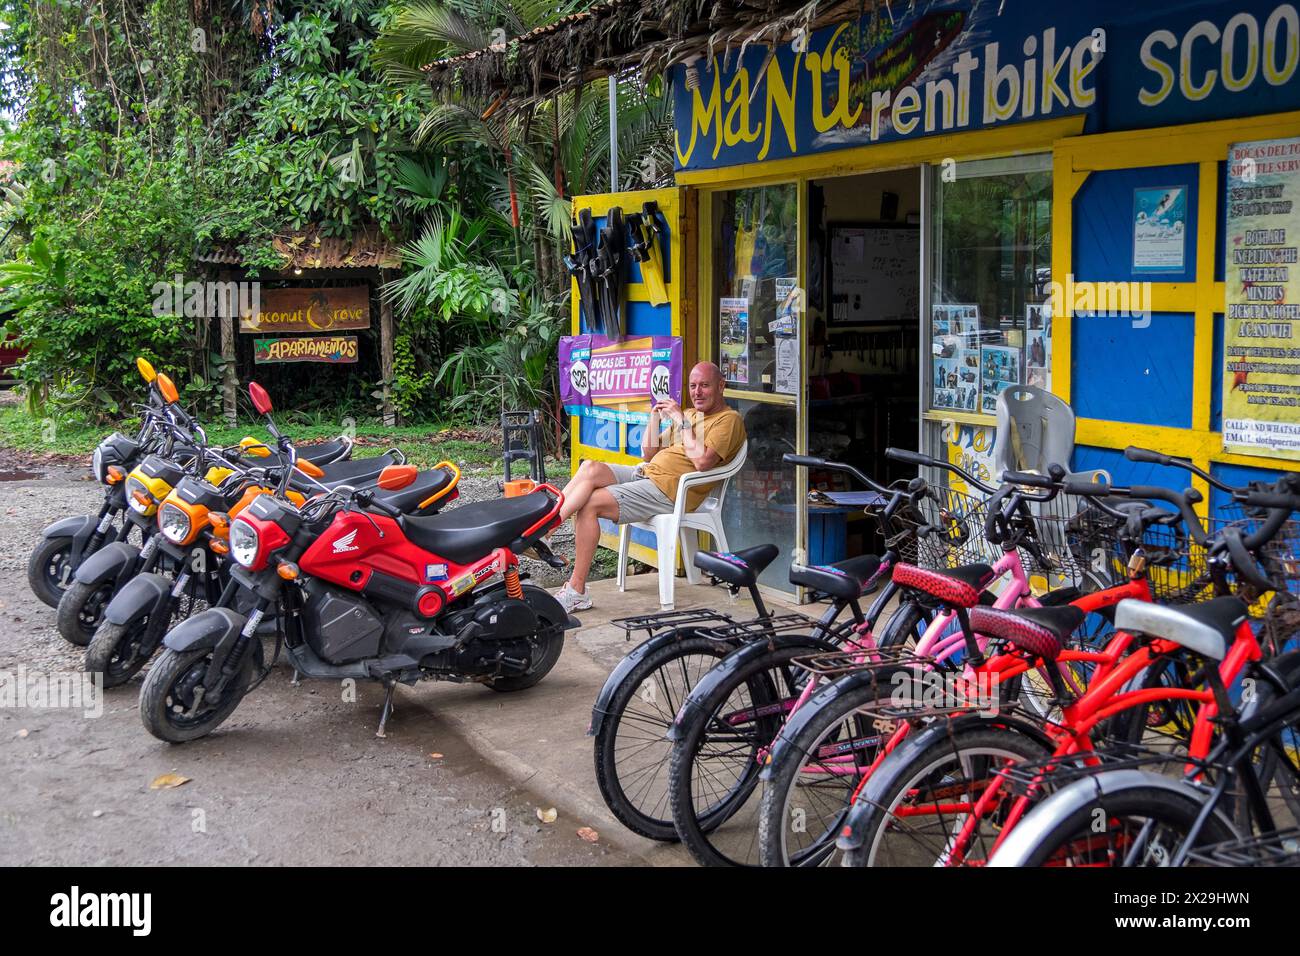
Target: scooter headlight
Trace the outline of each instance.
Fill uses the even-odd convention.
[[[97,446],[93,454],[92,461],[92,471],[95,478],[101,484],[106,482],[107,478],[107,467],[104,461],[103,449],[102,446]]]
[[[128,505],[137,513],[147,516],[154,514],[157,509],[157,501],[150,492],[146,484],[138,478],[132,476],[128,478],[125,489]]]
[[[159,526],[164,536],[174,543],[180,544],[186,541],[190,535],[192,524],[190,517],[184,510],[172,503],[164,503],[159,513]]]
[[[237,519],[231,523],[229,535],[230,553],[236,562],[247,568],[251,568],[255,563],[258,555],[260,542],[257,530],[250,523]]]

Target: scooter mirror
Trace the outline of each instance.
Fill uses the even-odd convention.
[[[169,404],[175,404],[178,400],[178,392],[176,386],[168,376],[164,373],[160,373],[156,375],[155,382],[164,400]]]
[[[418,470],[416,466],[408,464],[391,465],[384,468],[378,477],[377,486],[381,489],[387,491],[396,491],[410,486],[416,479],[418,475]]]
[[[240,440],[239,445],[243,454],[249,457],[262,458],[270,457],[271,453],[270,448],[263,443],[250,436],[246,436]]]
[[[255,408],[258,413],[263,415],[268,414],[272,411],[272,404],[268,394],[262,386],[255,382],[251,382],[248,389],[250,397]]]
[[[137,357],[136,364],[138,370],[144,380],[151,383],[155,380],[157,374],[152,364],[142,357]]]
[[[295,467],[310,477],[317,479],[324,477],[324,472],[315,464],[305,459],[301,459],[295,462]]]

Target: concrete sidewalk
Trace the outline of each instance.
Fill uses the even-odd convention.
[[[629,575],[627,592],[619,593],[615,578],[588,584],[594,607],[577,615],[585,626],[569,633],[564,651],[554,670],[536,687],[516,694],[485,693],[479,685],[439,685],[435,694],[427,685],[399,689],[389,735],[401,734],[401,707],[418,697],[418,707],[436,709],[439,718],[451,724],[481,757],[572,819],[580,819],[599,832],[600,838],[654,865],[691,865],[693,861],[681,846],[643,839],[625,828],[607,809],[595,781],[593,738],[585,736],[595,699],[611,670],[645,635],[627,641],[622,630],[608,623],[610,619],[659,610],[656,574]],[[676,586],[676,609],[700,607],[729,608],[730,597],[725,587],[691,586],[679,577]],[[751,615],[749,598],[742,591],[731,612],[740,619]],[[772,599],[771,604],[785,608],[795,605]]]

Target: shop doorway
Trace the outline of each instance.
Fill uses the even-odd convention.
[[[920,341],[922,170],[918,167],[811,181],[808,187],[808,259],[809,269],[807,433],[809,454],[852,464],[882,484],[914,474],[915,468],[886,459],[884,452],[890,445],[915,450],[919,444],[921,373]],[[813,502],[808,511],[808,549],[810,563],[824,563],[880,550],[869,521],[859,508]],[[810,490],[854,491],[842,473],[812,473],[809,477]],[[975,369],[963,380],[963,370],[954,366],[950,385],[954,393],[979,387]]]

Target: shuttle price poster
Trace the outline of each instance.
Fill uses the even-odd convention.
[[[1265,452],[1276,456],[1300,460],[1300,340],[1300,276],[1297,271],[1297,250],[1300,245],[1300,215],[1295,206],[1300,197],[1300,138],[1231,144],[1228,159],[1225,271],[1226,292],[1222,431],[1225,451],[1246,454]]]

